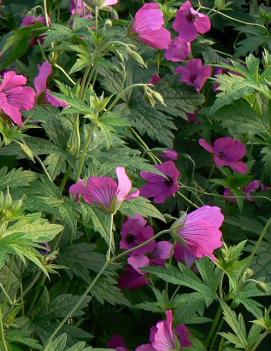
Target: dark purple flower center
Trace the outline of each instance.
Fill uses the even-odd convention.
[[[129,233],[126,237],[126,242],[131,244],[132,243],[135,241],[135,236],[136,235],[132,234]]]
[[[186,17],[187,21],[192,23],[196,20],[197,16],[198,15],[192,14],[191,12],[187,14]]]
[[[190,79],[191,83],[194,83],[197,78],[197,74],[192,72],[191,71]]]
[[[224,152],[221,151],[217,153],[217,156],[221,159],[223,160],[227,157]]]
[[[165,180],[165,184],[169,186],[172,186],[174,184],[174,180],[170,177],[167,177]]]

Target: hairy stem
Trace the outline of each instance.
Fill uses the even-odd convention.
[[[109,261],[106,261],[98,273],[89,285],[87,289],[86,289],[84,293],[78,301],[65,317],[57,327],[51,335],[48,341],[48,343],[52,341],[71,316],[74,314],[81,305],[90,292],[104,272],[108,266],[109,265]]]
[[[0,308],[0,339],[3,349],[3,351],[9,351],[7,346],[5,338],[4,329],[2,315],[2,311]]]

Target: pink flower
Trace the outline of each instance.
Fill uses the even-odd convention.
[[[238,173],[247,173],[248,169],[247,165],[241,160],[246,154],[246,148],[244,144],[237,140],[231,137],[222,137],[215,140],[213,146],[208,143],[205,139],[200,139],[199,144],[207,151],[214,154],[214,161],[217,167],[221,167],[226,166],[230,168],[234,171]]]
[[[123,223],[121,231],[121,235],[120,248],[123,249],[130,249],[146,241],[154,236],[154,232],[153,228],[149,225],[147,225],[147,221],[140,215],[136,215],[135,217],[130,217]],[[134,251],[133,250],[133,254],[143,254],[154,251],[155,246],[155,242],[154,240],[144,246]]]
[[[179,32],[179,36],[186,41],[190,42],[197,38],[198,34],[204,34],[211,29],[211,25],[209,17],[193,9],[192,5],[191,5],[190,1],[186,1],[180,8],[177,13],[175,20],[173,24],[173,27],[175,31]]]
[[[180,176],[180,172],[176,167],[173,161],[166,161],[160,165],[156,165],[155,168],[159,170],[166,177],[146,171],[142,171],[140,174],[142,178],[148,182],[147,184],[143,186],[140,190],[140,195],[149,198],[153,198],[154,203],[164,203],[169,197],[174,196],[177,191],[179,190],[179,186],[178,181]]]
[[[257,191],[257,190],[264,191],[264,189],[263,185],[260,180],[253,180],[244,187],[245,199],[251,202],[254,200],[253,197],[253,193]],[[225,188],[224,191],[224,197],[229,201],[233,203],[237,203],[237,197],[235,196],[230,188]]]
[[[179,243],[176,243],[174,250],[174,256],[177,261],[181,261],[185,263],[188,267],[191,267],[194,263],[196,259],[196,258],[193,254],[189,249],[188,247],[184,246]]]
[[[128,201],[135,198],[139,196],[139,191],[137,191],[130,193],[132,188],[132,184],[125,171],[125,167],[117,167],[116,172],[118,180],[118,184],[114,179],[110,177],[103,176],[99,177],[93,176],[89,177],[87,181],[80,180],[76,183],[70,187],[69,192],[77,197],[81,195],[85,201],[89,204],[95,204],[99,206],[105,210],[110,212],[115,213],[124,201]]]
[[[114,5],[118,3],[118,0],[105,0],[103,4],[103,6],[110,6]]]
[[[173,322],[173,314],[171,310],[167,310],[166,313],[166,320],[164,320],[157,322],[156,326],[152,327],[151,330],[149,340],[150,338],[150,344],[144,344],[138,347],[137,347],[135,351],[168,351],[181,350],[185,347],[193,346],[189,338],[190,334],[188,330],[185,325],[179,325],[174,331]]]
[[[165,56],[166,60],[174,62],[179,62],[185,60],[189,59],[188,58],[191,54],[191,44],[185,40],[180,37],[176,37],[171,43],[169,47],[167,48],[165,52]]]
[[[180,82],[181,81],[192,86],[199,92],[203,87],[208,78],[210,78],[212,73],[211,67],[203,64],[201,59],[193,59],[188,62],[187,66],[181,66],[177,67],[175,71],[177,74],[181,74]]]
[[[23,19],[22,23],[20,24],[23,26],[27,26],[25,27],[29,26],[37,24],[35,23],[40,23],[46,25],[46,20],[44,16],[37,16],[39,17],[31,16],[25,16]]]
[[[163,160],[167,161],[171,160],[172,161],[176,161],[178,158],[178,153],[173,149],[169,149],[165,150],[162,154],[162,156],[161,156]]]
[[[156,242],[151,251],[149,249],[149,252],[144,254],[139,254],[137,250],[131,254],[128,258],[128,263],[129,265],[121,276],[120,279],[119,284],[121,288],[125,288],[130,290],[139,288],[143,286],[149,285],[148,274],[140,269],[152,265],[163,266],[167,260],[171,257],[173,248],[173,244],[168,241],[160,241]]]
[[[84,18],[91,18],[92,16],[92,14],[90,10],[86,4],[85,4],[83,0],[71,0],[71,13],[73,16],[77,15]]]
[[[154,85],[158,84],[161,80],[160,75],[159,77],[159,73],[158,75],[157,73],[153,75],[149,82],[149,84],[153,84]]]
[[[244,190],[246,197],[247,200],[249,201],[253,201],[253,197],[252,194],[261,188],[261,181],[259,180],[254,180],[245,186]]]
[[[116,350],[117,351],[128,351],[128,349],[122,336],[118,335],[113,335],[111,339],[109,341],[107,345],[108,348],[112,348]]]
[[[224,217],[219,207],[205,205],[199,208],[176,221],[176,222],[173,226],[173,237],[188,249],[191,254],[197,258],[201,258],[207,256],[214,260],[216,259],[213,253],[215,249],[220,248],[223,244],[222,239],[222,233],[219,228],[221,227],[224,220]]]
[[[45,27],[46,23],[46,20],[44,16],[37,16],[39,17],[31,16],[26,16],[25,18],[24,16],[22,23],[20,24],[24,27],[26,27],[34,25],[37,23],[40,23],[44,25]],[[45,35],[42,35],[37,38],[33,38],[31,41],[31,47],[32,47],[38,43],[38,39],[40,42],[41,43],[43,43],[45,39]],[[49,20],[50,22],[50,19]]]
[[[125,289],[132,290],[136,289],[149,285],[149,281],[146,276],[142,274],[137,272],[132,266],[127,266],[123,273],[120,275],[119,282],[119,286],[121,289]]]
[[[136,13],[132,28],[132,32],[136,33],[141,41],[153,48],[162,49],[166,49],[169,45],[171,41],[171,34],[168,30],[164,28],[164,16],[162,12],[158,3],[151,2],[143,5]]]
[[[3,80],[0,85],[0,108],[5,114],[9,116],[14,123],[18,125],[22,125],[22,116],[21,111],[26,111],[30,110],[34,107],[35,103],[35,91],[31,87],[25,86],[28,80],[22,75],[18,75],[13,71],[9,71],[4,74]]]
[[[230,202],[235,204],[236,202],[237,204],[237,200],[236,196],[235,196],[230,188],[225,188],[223,194],[224,198]]]
[[[46,61],[40,66],[39,67],[39,71],[38,75],[34,80],[34,84],[36,92],[37,97],[38,97],[43,93],[45,93],[45,100],[53,106],[58,107],[67,107],[69,106],[67,102],[52,95],[49,89],[47,89],[47,81],[50,76],[52,73],[52,65],[47,61]]]

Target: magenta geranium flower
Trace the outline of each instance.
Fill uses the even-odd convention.
[[[156,85],[157,84],[161,81],[161,76],[160,78],[159,73],[158,75],[157,73],[153,75],[150,80],[149,83],[150,84]]]
[[[263,185],[261,181],[259,180],[253,180],[244,187],[245,199],[251,202],[254,200],[253,197],[253,193],[257,191],[258,190],[264,191]],[[230,188],[225,188],[223,194],[225,198],[229,201],[233,203],[237,203],[237,197],[235,196]]]
[[[191,44],[187,41],[183,39],[180,37],[176,37],[171,43],[169,47],[167,48],[165,52],[165,56],[166,60],[174,62],[179,62],[185,60],[187,60],[191,54]]]
[[[179,261],[183,262],[189,267],[191,267],[194,263],[196,259],[196,258],[193,254],[189,248],[177,242],[175,245],[174,250],[174,256],[177,261]]]
[[[119,284],[121,288],[132,289],[136,289],[149,284],[148,274],[141,269],[152,265],[159,266],[163,266],[168,259],[172,256],[173,250],[173,244],[168,241],[160,241],[156,242],[151,251],[141,254],[137,250],[131,254],[128,258],[128,265],[129,265],[123,273],[120,278]]]
[[[128,201],[135,198],[139,196],[139,191],[135,191],[131,193],[132,184],[125,171],[125,167],[117,167],[116,172],[118,180],[118,184],[114,179],[110,177],[103,176],[99,177],[93,176],[89,177],[87,181],[80,180],[69,188],[69,192],[77,197],[82,196],[85,201],[89,204],[94,204],[110,212],[115,213],[120,206],[124,201]]]
[[[142,171],[140,174],[142,178],[148,182],[147,184],[143,186],[140,190],[140,195],[147,198],[153,198],[153,201],[157,203],[164,203],[169,197],[174,196],[177,191],[179,190],[179,186],[178,181],[180,177],[180,172],[176,167],[174,161],[166,161],[160,165],[156,165],[155,168],[159,170],[164,176],[145,171]]]
[[[26,111],[30,110],[34,107],[35,103],[35,91],[30,87],[26,86],[27,78],[22,75],[18,75],[13,71],[9,71],[4,74],[3,79],[0,85],[0,110],[10,117],[13,122],[18,125],[22,125],[22,111]]]
[[[36,16],[38,17],[32,16],[25,16],[21,24],[24,27],[26,27],[34,25],[37,23],[42,23],[40,24],[46,25],[46,20],[44,16]],[[33,38],[31,41],[31,47],[32,47],[37,44],[37,43],[39,39],[40,43],[43,43],[45,39],[45,35],[42,35],[37,38]],[[49,25],[50,23],[50,17],[49,19]]]
[[[123,337],[120,335],[113,335],[111,339],[109,341],[107,345],[108,348],[112,348],[117,351],[128,351],[128,349],[125,342]]]
[[[175,71],[176,73],[181,75],[180,80],[180,81],[194,87],[198,92],[202,89],[207,79],[211,77],[212,71],[211,67],[207,65],[204,65],[201,59],[193,59],[188,62],[187,66],[183,66],[177,67]]]
[[[171,160],[172,161],[176,161],[178,158],[178,153],[173,149],[168,149],[164,151],[161,156],[163,160],[167,161]]]
[[[137,347],[135,351],[165,351],[182,350],[183,348],[192,346],[190,339],[189,341],[190,333],[185,325],[179,325],[174,331],[173,322],[173,314],[171,310],[167,310],[166,313],[166,320],[158,321],[155,326],[151,328],[149,340],[150,340],[150,344],[144,344],[138,347]]]
[[[128,258],[128,264],[134,268],[137,272],[143,275],[145,275],[145,273],[140,269],[150,265],[163,266],[167,260],[171,257],[173,246],[172,242],[166,241],[160,241],[156,243],[155,244],[152,251],[145,254],[146,255],[133,252]]]
[[[92,16],[92,14],[89,8],[85,3],[83,0],[71,0],[71,12],[72,16],[78,15],[79,16],[85,18],[91,18]]]
[[[214,250],[221,247],[223,244],[222,239],[222,233],[220,229],[224,220],[224,216],[219,207],[206,205],[180,218],[173,226],[173,234],[174,238],[187,248],[194,257],[199,258],[207,256],[214,260],[216,259],[214,255]]]
[[[136,33],[139,39],[139,40],[153,48],[160,49],[166,49],[169,45],[171,41],[171,34],[168,30],[164,28],[164,16],[158,3],[151,2],[145,4],[137,11],[132,27],[132,32]]]
[[[136,215],[135,217],[130,217],[123,223],[121,231],[121,235],[120,248],[123,249],[130,249],[146,241],[154,236],[154,231],[152,227],[148,225],[146,219],[140,215]],[[155,240],[136,250],[132,254],[143,254],[154,251],[155,246]]]
[[[254,180],[252,181],[244,187],[244,191],[246,196],[246,199],[249,201],[253,201],[253,196],[252,194],[261,188],[261,181],[259,180]]]
[[[179,36],[186,41],[190,42],[197,38],[198,34],[206,34],[211,28],[210,18],[206,15],[194,10],[190,2],[191,1],[186,1],[180,8],[177,13],[174,23],[173,22],[173,27],[175,31],[179,32]]]
[[[39,17],[31,16],[25,16],[23,19],[22,23],[20,24],[23,26],[29,26],[37,24],[35,23],[40,23],[46,25],[46,20],[44,16],[37,16]]]
[[[132,290],[140,288],[149,285],[149,281],[146,275],[137,272],[132,266],[128,265],[124,271],[120,276],[119,281],[119,287],[122,289]]]
[[[217,139],[216,139],[213,145],[209,144],[205,139],[200,139],[199,144],[207,151],[214,154],[214,161],[217,167],[221,167],[225,166],[230,167],[234,171],[238,173],[248,173],[248,166],[241,160],[245,157],[246,153],[246,148],[244,144],[237,140],[231,137],[222,137]]]
[[[56,107],[62,107],[64,108],[69,106],[67,102],[52,95],[51,91],[47,88],[47,81],[50,76],[52,73],[52,65],[47,61],[46,61],[40,66],[39,67],[39,71],[38,75],[34,80],[34,84],[36,92],[37,97],[42,96],[40,95],[44,93],[45,100],[53,106]]]

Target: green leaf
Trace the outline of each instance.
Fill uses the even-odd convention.
[[[176,285],[182,285],[188,287],[197,292],[200,293],[202,298],[205,302],[207,306],[210,305],[213,300],[216,299],[216,292],[213,287],[209,286],[204,282],[193,272],[187,267],[179,262],[178,268],[167,266],[165,268],[157,267],[152,267],[144,268],[144,271],[148,272],[169,283]]]
[[[226,322],[231,328],[233,330],[234,334],[227,332],[229,333],[220,333],[222,336],[232,343],[238,348],[242,349],[247,350],[248,346],[247,334],[244,320],[242,315],[240,314],[239,314],[238,318],[236,314],[224,301],[220,300],[220,302],[223,312],[224,318]]]
[[[157,109],[162,112],[175,118],[180,117],[187,121],[187,113],[193,113],[203,104],[205,99],[203,95],[195,92],[192,88],[186,85],[180,83],[180,81],[171,77],[168,77],[161,80],[155,87],[158,92],[163,96],[165,102],[165,106],[161,105],[157,105]]]
[[[120,212],[127,216],[135,216],[136,214],[140,214],[146,217],[148,217],[147,216],[156,218],[161,220],[165,223],[165,218],[155,206],[153,206],[149,200],[143,197],[137,197],[137,198],[131,201],[124,202],[120,208]]]
[[[47,345],[44,350],[45,351],[64,351],[67,341],[67,335],[65,334],[63,334],[59,336],[54,340],[48,344]]]
[[[59,258],[60,260],[60,264],[64,266],[70,268],[65,271],[72,280],[74,275],[82,279],[88,284],[90,280],[90,272],[98,273],[98,272],[104,263],[104,255],[94,251],[96,247],[94,244],[90,244],[83,242],[85,243],[79,243],[68,246],[61,250]]]
[[[83,218],[83,222],[87,224],[91,222],[95,231],[100,234],[107,244],[109,244],[110,230],[111,218],[109,213],[106,213],[99,209],[93,206],[83,203],[81,207]]]
[[[28,187],[33,181],[37,179],[37,174],[31,171],[27,171],[20,168],[16,169],[14,168],[11,170],[9,172],[7,167],[5,167],[0,169],[0,192],[1,190],[5,190],[9,188]]]
[[[46,31],[46,27],[44,27],[41,23],[37,23],[34,25],[21,27],[9,33],[3,47],[1,49],[2,55],[0,63],[0,70],[2,70],[24,55],[29,48],[30,43],[32,38],[37,37]]]

